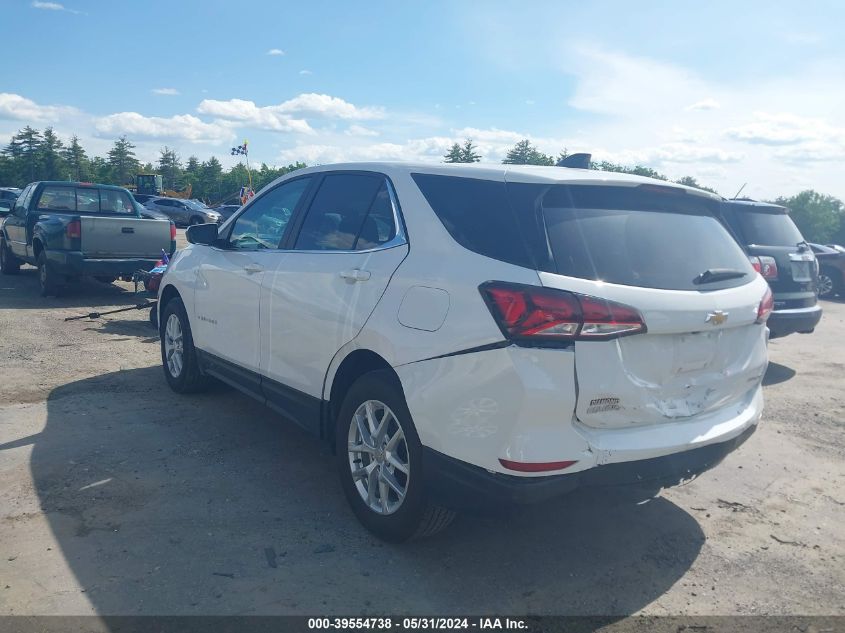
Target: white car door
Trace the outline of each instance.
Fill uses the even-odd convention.
[[[393,273],[407,254],[408,248],[391,185],[384,175],[364,172],[334,172],[323,177],[302,220],[292,248],[273,270],[265,274],[261,313],[261,368],[264,390],[268,403],[309,429],[318,422],[319,403],[327,369],[337,351],[358,334],[384,292]]]
[[[311,176],[285,182],[257,197],[233,222],[218,246],[206,247],[208,252],[199,267],[195,296],[195,319],[192,325],[196,345],[205,355],[205,362],[213,364],[213,369],[249,391],[260,394],[259,361],[259,320],[262,282],[286,256],[279,248],[295,209],[311,182]]]

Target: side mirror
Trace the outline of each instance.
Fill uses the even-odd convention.
[[[189,227],[186,232],[186,238],[189,243],[194,244],[212,245],[218,240],[218,225],[215,223],[207,223],[194,225]]]

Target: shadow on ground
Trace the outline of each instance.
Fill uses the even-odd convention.
[[[91,278],[85,278],[67,285],[63,289],[59,297],[41,297],[40,293],[36,268],[24,266],[17,275],[0,275],[0,307],[24,309],[61,308],[81,308],[81,313],[92,311],[101,306],[122,306],[145,301],[145,294],[135,294],[125,286],[114,284],[105,284]]]
[[[776,385],[787,381],[791,379],[796,375],[796,371],[790,367],[774,362],[770,361],[762,382],[763,386],[767,386]]]
[[[705,539],[693,517],[661,497],[641,506],[612,505],[604,497],[582,494],[503,518],[464,516],[438,537],[402,546],[386,545],[371,537],[354,519],[337,484],[332,454],[322,445],[260,405],[233,391],[181,397],[168,391],[159,366],[98,376],[57,388],[49,395],[47,427],[34,438],[31,468],[40,501],[67,562],[99,614],[129,614],[432,613],[631,614],[657,599],[690,568]]]

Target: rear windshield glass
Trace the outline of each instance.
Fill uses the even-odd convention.
[[[38,210],[92,213],[123,214],[137,214],[131,195],[124,191],[81,187],[52,186],[48,185],[42,191],[37,204]]]
[[[617,284],[673,290],[711,290],[742,285],[753,279],[754,272],[745,254],[717,218],[718,202],[689,194],[663,191],[658,188],[508,183],[440,176],[414,174],[414,178],[429,203],[454,239],[470,250],[507,262],[574,277]],[[734,271],[736,275],[702,284],[694,282],[705,271]]]
[[[794,246],[803,241],[802,235],[790,217],[784,213],[748,212],[740,211],[735,213],[748,244],[774,246]]]

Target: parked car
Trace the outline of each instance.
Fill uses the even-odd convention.
[[[221,216],[223,221],[227,220],[236,212],[240,209],[242,205],[236,204],[229,204],[225,205],[215,206],[213,210],[217,211]]]
[[[144,206],[152,210],[165,214],[178,225],[185,226],[206,223],[217,223],[221,221],[221,215],[198,201],[163,197],[157,197],[147,201]]]
[[[263,190],[230,223],[189,227],[187,248],[176,253],[162,280],[158,306],[164,375],[171,389],[182,394],[206,388],[210,376],[243,390],[335,446],[340,483],[357,518],[378,536],[395,541],[432,533],[448,524],[455,510],[468,505],[544,501],[585,485],[646,484],[653,493],[713,467],[753,432],[763,410],[761,383],[767,364],[767,322],[773,294],[718,218],[721,200],[711,194],[636,176],[554,167],[370,163],[312,167],[282,177]]]
[[[0,229],[0,268],[3,274],[16,274],[22,262],[37,266],[42,295],[58,294],[68,281],[86,274],[104,281],[129,276],[139,269],[149,270],[155,266],[163,249],[172,253],[175,249],[175,225],[170,221],[149,220],[141,218],[131,194],[125,189],[113,186],[61,181],[33,183],[26,187],[10,212],[6,213]]]
[[[170,217],[165,214],[145,207],[141,204],[136,202],[138,210],[140,217],[147,219],[166,220],[170,221]]]
[[[133,192],[133,196],[138,203],[142,204],[142,205],[155,198],[160,196],[149,194],[141,194]]]
[[[816,287],[818,270],[816,259],[811,249],[790,217],[786,208],[778,205],[745,199],[723,201],[722,209],[723,219],[747,253],[756,269],[768,282],[774,294],[774,310],[768,321],[771,339],[794,333],[812,333],[821,318],[822,309],[817,302]]]
[[[842,295],[845,290],[845,249],[836,245],[824,245],[811,243],[810,246],[814,253],[819,264],[818,285],[818,297],[823,298],[830,298],[836,295]]]
[[[17,188],[5,187],[0,187],[0,210],[7,210],[11,208],[21,192],[21,190]]]

